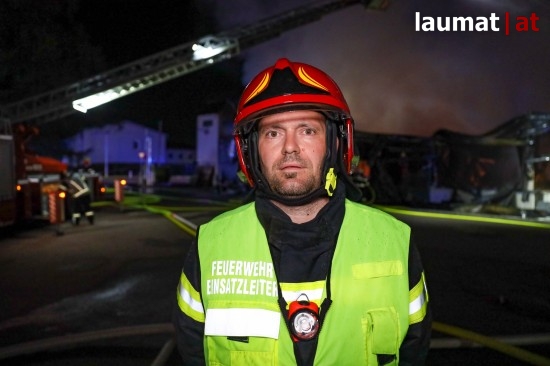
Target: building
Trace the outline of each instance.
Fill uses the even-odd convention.
[[[166,164],[173,166],[181,166],[186,167],[190,165],[194,165],[196,162],[196,152],[194,148],[172,148],[168,147],[166,150]]]
[[[226,186],[238,181],[237,171],[238,166],[233,134],[233,124],[232,115],[223,109],[218,113],[202,114],[197,116],[197,145],[196,149],[197,173],[197,180],[199,184],[207,186],[216,185]]]
[[[124,175],[130,178],[139,177],[140,181],[145,180],[147,184],[153,184],[155,180],[154,167],[166,165],[166,150],[167,134],[155,129],[149,128],[129,120],[125,120],[118,123],[92,128],[85,129],[66,140],[67,148],[73,152],[72,156],[66,157],[71,167],[92,166],[98,171],[102,171],[105,177],[112,175]]]

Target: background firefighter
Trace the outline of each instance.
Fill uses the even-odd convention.
[[[82,216],[85,216],[90,224],[94,225],[94,213],[91,207],[91,193],[85,177],[77,172],[76,172],[64,177],[62,188],[69,193],[69,209],[71,213],[71,220],[74,225],[79,225]]]

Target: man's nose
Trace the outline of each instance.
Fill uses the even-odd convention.
[[[293,133],[287,133],[285,136],[283,151],[283,154],[299,153],[300,150],[298,140],[295,134]]]

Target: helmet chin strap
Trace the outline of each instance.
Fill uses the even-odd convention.
[[[329,182],[305,195],[297,197],[289,196],[284,196],[276,193],[271,190],[267,184],[258,184],[256,194],[260,197],[265,198],[279,202],[287,206],[298,206],[306,204],[311,202],[320,197],[332,196],[333,193],[336,187],[336,177],[334,174],[334,181],[330,183],[330,191],[324,187],[329,186]]]

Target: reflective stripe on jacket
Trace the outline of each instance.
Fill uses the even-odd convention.
[[[206,363],[212,365],[296,365],[292,341],[277,303],[278,289],[265,233],[256,216],[254,202],[222,215],[200,227],[198,246],[201,270],[202,306],[197,300],[197,295],[186,291],[179,300],[182,310],[197,320],[205,322],[204,344]],[[408,250],[410,227],[377,209],[346,201],[346,211],[333,259],[331,280],[332,304],[319,335],[319,341],[314,365],[378,365],[377,354],[396,355],[393,365],[398,365],[399,348],[406,334],[410,320],[409,315]],[[296,293],[300,292],[300,284],[280,284],[285,294],[289,288]],[[324,281],[320,281],[321,297],[319,303],[325,296]],[[303,285],[303,292],[312,291],[312,283]]]
[[[70,185],[69,189],[72,193],[75,198],[79,197],[86,194],[90,193],[89,187],[83,178],[75,176],[70,177],[69,185]]]

